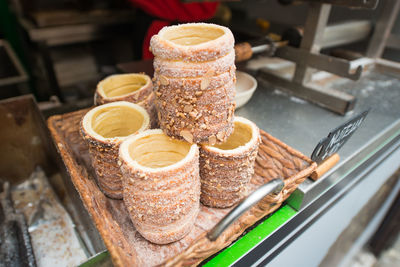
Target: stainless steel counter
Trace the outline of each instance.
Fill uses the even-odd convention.
[[[325,228],[312,227],[334,210],[338,203],[348,195],[347,199],[359,199],[352,193],[364,185],[369,180],[369,185],[358,192],[365,190],[365,201],[371,198],[376,190],[386,181],[388,169],[392,171],[400,167],[400,133],[400,78],[386,72],[381,74],[376,68],[368,72],[357,82],[342,80],[337,81],[331,86],[350,93],[357,97],[356,107],[352,113],[345,116],[341,116],[296,98],[283,94],[258,77],[259,85],[254,95],[248,104],[236,111],[237,115],[246,117],[256,122],[258,126],[306,155],[310,156],[312,151],[320,139],[324,137],[334,128],[362,111],[371,108],[369,115],[360,128],[344,146],[339,152],[341,159],[337,165],[316,182],[309,179],[299,186],[298,190],[287,200],[288,204],[299,211],[294,216],[279,227],[235,262],[236,266],[264,265],[270,263],[273,267],[288,261],[281,259],[289,256],[286,252],[291,251],[293,259],[304,255],[293,255],[294,247],[304,246],[304,241],[300,242],[306,234],[315,230],[320,233],[314,233],[314,240],[308,235],[306,239],[309,246],[316,241],[322,242],[320,248],[316,247],[309,254],[319,254],[324,249],[329,249],[330,244],[325,238],[330,235],[329,227],[335,228],[333,218],[340,220],[348,220],[357,213],[357,209],[351,212],[341,214],[339,208],[329,223],[325,222]],[[375,178],[365,178],[374,171]],[[350,210],[353,203],[345,203]],[[334,230],[340,234],[342,228]],[[332,236],[332,243],[338,236]],[[303,259],[302,263],[311,263]],[[343,223],[341,227],[347,226]]]
[[[243,107],[237,110],[236,114],[250,119],[256,122],[260,128],[268,132],[306,155],[310,155],[316,144],[334,128],[360,112],[368,108],[373,108],[362,126],[353,136],[339,152],[343,162],[352,155],[354,151],[361,147],[385,128],[400,120],[400,80],[392,76],[372,72],[362,77],[359,82],[348,81],[335,85],[357,96],[357,102],[354,111],[345,116],[341,116],[297,98],[288,96],[259,79],[259,84],[257,89],[250,101]]]
[[[299,209],[312,202],[314,198],[332,186],[343,177],[338,175],[328,178],[333,173],[339,171],[344,173],[353,168],[373,150],[380,146],[400,129],[400,79],[392,75],[379,73],[376,69],[365,73],[360,80],[356,82],[344,79],[336,81],[332,86],[357,96],[357,102],[354,111],[344,116],[339,115],[294,97],[286,95],[258,77],[259,85],[252,99],[243,107],[237,110],[236,114],[250,119],[256,122],[260,128],[268,132],[306,155],[310,156],[317,143],[333,129],[353,116],[367,109],[372,109],[360,128],[344,146],[339,152],[341,159],[339,163],[321,179],[317,183],[308,178],[292,196],[288,201],[294,208]]]

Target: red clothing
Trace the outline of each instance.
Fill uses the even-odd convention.
[[[219,3],[218,2],[202,3],[182,3],[178,0],[130,0],[134,5],[143,10],[150,15],[161,19],[163,20],[154,20],[148,29],[142,47],[143,59],[153,58],[153,54],[149,50],[149,45],[151,37],[164,27],[170,25],[173,21],[184,22],[196,22],[209,19],[214,15]]]

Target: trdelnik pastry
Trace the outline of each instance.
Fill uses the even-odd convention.
[[[146,131],[125,140],[121,145],[119,154],[123,176],[123,198],[133,223],[142,236],[153,243],[162,244],[170,243],[179,240],[189,233],[199,212],[200,187],[198,146],[182,140],[177,140],[167,136],[159,129]]]
[[[260,135],[258,127],[252,122],[247,119],[240,117],[235,117],[234,122],[234,131],[224,143],[212,146],[208,145],[201,146],[200,151],[200,170],[202,190],[201,198],[201,202],[208,206],[222,208],[229,207],[237,203],[242,199],[247,196],[247,186],[254,173],[254,165],[260,142]]]
[[[121,173],[118,164],[118,154],[120,143],[128,137],[143,131],[150,127],[150,120],[147,111],[139,105],[124,101],[119,101],[98,106],[90,110],[83,118],[81,122],[81,135],[87,143],[89,147],[89,151],[93,167],[96,173],[97,182],[101,190],[109,197],[118,199],[122,199],[122,188]]]
[[[233,47],[234,43],[233,35],[228,28],[214,24],[198,23],[191,23],[176,26],[164,27],[158,34],[153,36],[150,43],[152,52],[155,56],[154,63],[154,87],[156,95],[156,105],[160,127],[167,135],[185,140],[191,143],[212,144],[220,143],[226,140],[233,130],[233,121],[235,106],[234,98],[235,94],[235,55]]]

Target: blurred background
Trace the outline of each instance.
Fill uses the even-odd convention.
[[[290,28],[304,24],[307,13],[307,4],[284,5],[281,3],[293,1],[262,0],[197,3],[175,1],[105,0],[98,1],[52,0],[0,0],[0,63],[0,99],[32,92],[38,101],[48,101],[70,103],[90,101],[97,82],[106,76],[120,71],[118,64],[150,57],[151,55],[146,48],[149,38],[163,26],[180,22],[199,21],[210,21],[229,26],[233,32],[237,42],[260,38],[269,33],[281,35]],[[355,10],[333,5],[328,24],[332,24],[347,20],[370,20],[373,25],[381,9],[380,5],[374,10]],[[367,40],[344,46],[353,50],[362,52],[366,49]],[[396,52],[386,49],[383,57],[396,57]],[[400,22],[396,22],[393,32],[398,32]],[[330,50],[323,50],[324,54]],[[12,81],[7,78],[14,77]]]

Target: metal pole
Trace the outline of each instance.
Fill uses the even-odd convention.
[[[386,0],[382,11],[378,20],[372,37],[369,44],[366,54],[367,57],[376,58],[380,58],[382,55],[386,46],[387,40],[389,38],[393,26],[398,14],[400,6],[400,1],[396,0]]]
[[[327,24],[331,8],[331,5],[327,4],[321,4],[311,3],[309,7],[307,18],[304,29],[304,35],[301,43],[300,48],[313,53],[318,53],[321,47],[320,46],[322,41],[324,30]],[[299,84],[304,84],[310,80],[311,74],[307,66],[298,62],[296,65],[296,69],[293,81]]]

